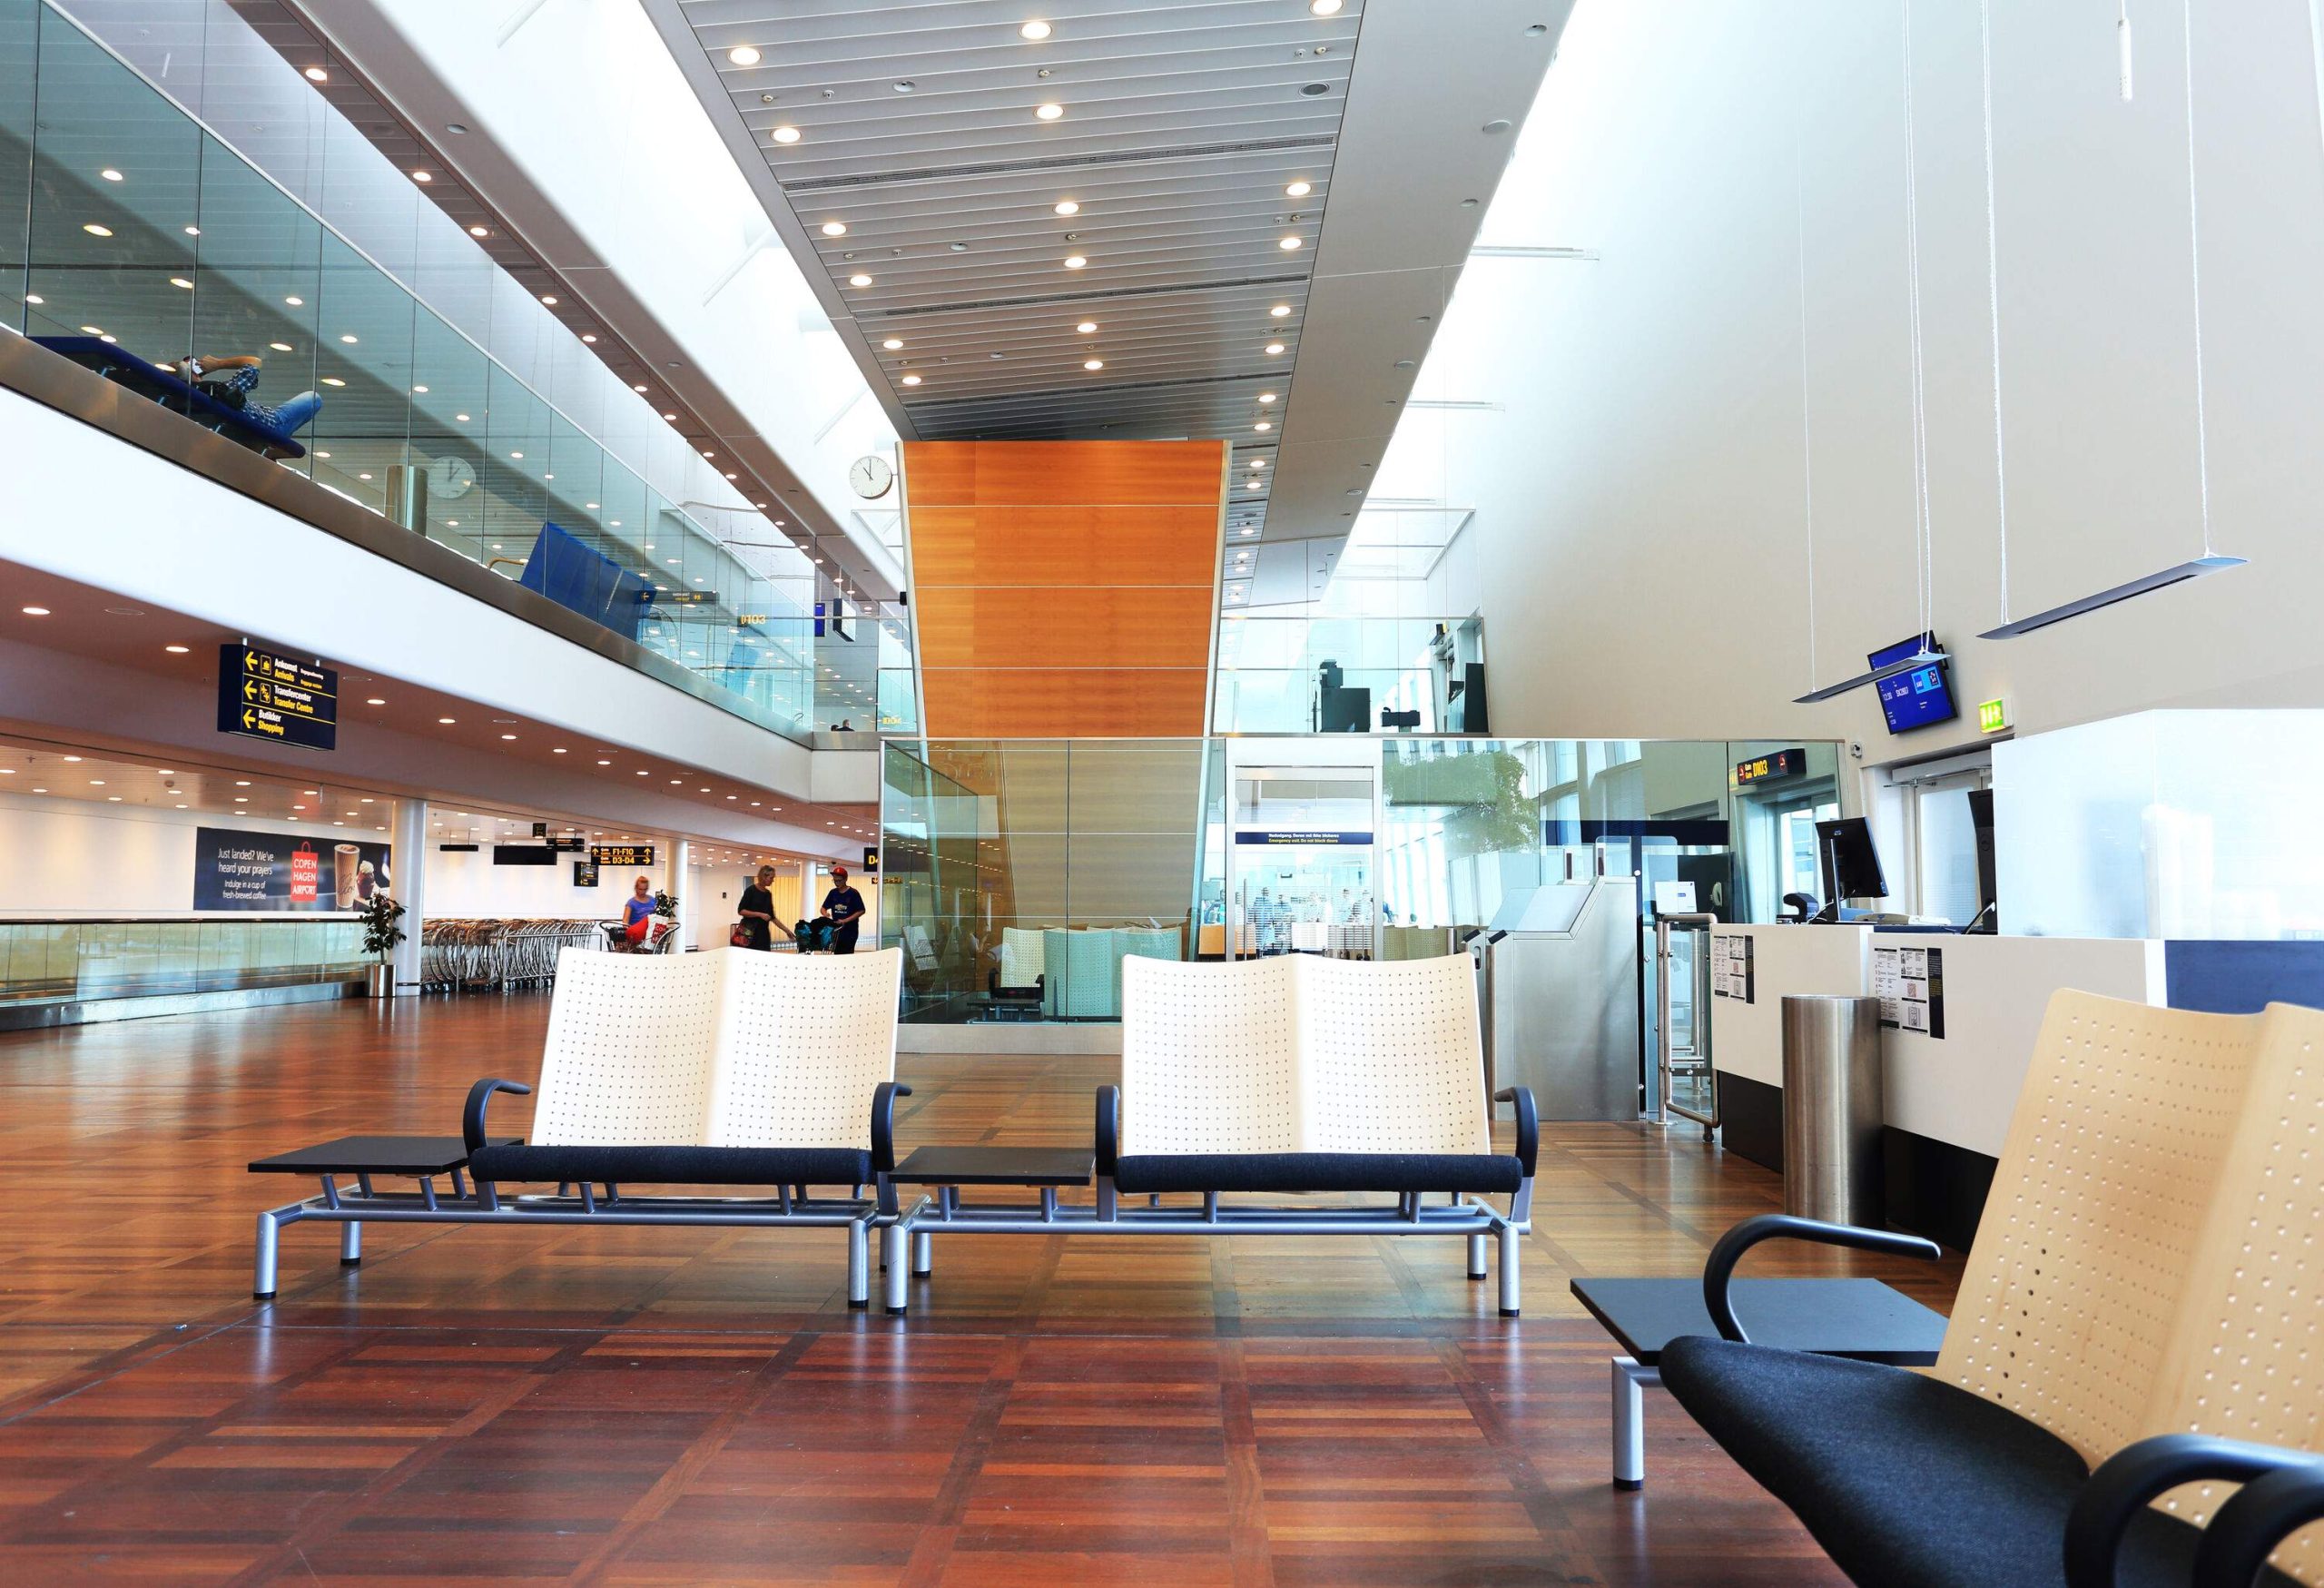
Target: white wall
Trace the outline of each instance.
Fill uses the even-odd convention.
[[[667,839],[655,839],[657,865],[618,871],[601,867],[599,885],[593,889],[576,888],[572,882],[572,862],[587,856],[561,853],[551,866],[497,866],[493,863],[491,841],[483,838],[475,853],[445,852],[431,842],[426,859],[426,910],[433,918],[618,918],[639,874],[646,875],[656,889],[665,887],[671,845]]]
[[[193,912],[195,830],[203,826],[306,835],[327,849],[329,830],[317,825],[125,805],[118,808],[87,803],[0,794],[0,916],[53,917],[197,914],[241,918],[251,912]],[[387,835],[365,832],[366,841],[387,843]]]
[[[1484,243],[1587,248],[1595,261],[1472,260],[1426,365],[1420,397],[1502,403],[1497,410],[1415,414],[1384,461],[1378,493],[1473,506],[1496,725],[1508,734],[1858,738],[1875,761],[1892,752],[1871,691],[1811,708],[1788,702],[1916,630],[1900,6],[1819,0],[1779,9],[1737,0],[1581,0],[1483,233]],[[2029,731],[2158,704],[2294,705],[2324,699],[2312,616],[2324,584],[2314,505],[2324,497],[2324,159],[2308,9],[2296,0],[2195,6],[2195,85],[2211,514],[2218,547],[2254,565],[2009,642],[1975,639],[2002,612],[1976,6],[1919,5],[1912,12],[1935,616],[1964,705],[2001,695]],[[2137,96],[2119,97],[2113,6],[1994,5],[1994,129],[2011,611],[2022,616],[2199,553],[2181,12],[2156,0],[2132,0]],[[1976,736],[1972,721],[1892,743],[1915,754]],[[1804,459],[1813,464],[1813,602],[1810,589]]]

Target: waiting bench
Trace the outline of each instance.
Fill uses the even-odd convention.
[[[1516,1112],[1515,1152],[1495,1152],[1484,1083],[1473,970],[1467,957],[1389,963],[1285,956],[1229,964],[1125,959],[1123,1083],[1098,1089],[1094,1149],[1095,1205],[1059,1206],[1052,1176],[1014,1182],[1043,1187],[1041,1208],[964,1203],[951,1188],[914,1203],[890,1230],[887,1307],[902,1312],[908,1286],[901,1243],[911,1237],[911,1273],[931,1272],[931,1237],[969,1233],[1221,1235],[1440,1235],[1465,1238],[1469,1277],[1486,1278],[1487,1242],[1498,1240],[1501,1315],[1520,1314],[1520,1242],[1527,1231],[1539,1143],[1532,1095],[1521,1086],[1499,1094]],[[1393,1193],[1395,1202],[1316,1205],[1287,1197]],[[1162,1206],[1169,1195],[1199,1196],[1199,1208]],[[1507,1196],[1505,1211],[1484,1198]],[[961,1183],[996,1183],[1000,1174]]]
[[[361,1225],[373,1222],[844,1228],[848,1234],[850,1305],[869,1305],[869,1230],[896,1210],[881,1177],[894,1167],[893,1100],[910,1092],[892,1079],[901,952],[805,957],[728,950],[685,956],[616,955],[570,948],[561,952],[530,1139],[494,1138],[486,1119],[492,1095],[534,1089],[497,1077],[478,1080],[467,1097],[459,1156],[423,1174],[431,1155],[394,1157],[363,1137],[251,1166],[320,1174],[322,1195],[258,1215],[253,1294],[273,1297],[281,1229],[309,1219],[341,1223],[343,1260],[359,1259]],[[751,1197],[675,1194],[670,1188],[763,1188]],[[414,1192],[380,1189],[378,1178],[406,1173],[419,1181]],[[449,1174],[450,1194],[438,1194],[433,1173]],[[527,1184],[555,1185],[553,1193],[513,1190]],[[336,1184],[344,1173],[359,1175],[352,1191]],[[881,1186],[889,1201],[862,1194]]]
[[[271,459],[290,460],[306,457],[306,448],[288,433],[262,425],[247,412],[220,402],[173,372],[125,351],[116,344],[89,335],[42,335],[28,340]]]
[[[2324,1583],[2324,1527],[2295,1531],[2323,1515],[2324,1341],[2324,1013],[2279,1005],[2250,1017],[2162,1010],[2067,991],[2053,1000],[1935,1366],[1928,1373],[1749,1344],[1728,1287],[1735,1261],[1754,1240],[1774,1236],[1933,1256],[1917,1238],[1781,1218],[1748,1221],[1722,1240],[1705,1272],[1705,1305],[1721,1337],[1681,1336],[1661,1349],[1661,1382],[1748,1472],[1789,1506],[1854,1582],[1890,1588],[2183,1588]]]

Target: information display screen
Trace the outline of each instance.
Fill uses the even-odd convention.
[[[590,845],[589,853],[592,863],[599,866],[618,869],[649,868],[655,864],[655,848],[652,845]]]
[[[1940,657],[1880,679],[1876,685],[1888,730],[1897,735],[1955,719],[1959,714],[1950,686],[1947,663]],[[1869,655],[1868,665],[1874,670],[1907,660],[1935,647],[1932,637],[1923,635]]]

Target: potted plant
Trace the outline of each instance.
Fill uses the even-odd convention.
[[[398,922],[407,910],[384,891],[375,892],[355,908],[355,918],[364,930],[363,951],[377,957],[374,963],[367,967],[367,994],[373,998],[386,998],[393,993],[393,972],[388,959],[394,948],[408,937]]]

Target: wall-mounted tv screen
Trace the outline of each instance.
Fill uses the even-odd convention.
[[[1879,680],[1876,686],[1888,730],[1893,734],[1901,734],[1955,719],[1959,714],[1950,686],[1947,662],[1935,658],[1922,666],[1907,668]],[[1866,660],[1874,671],[1936,649],[1933,635],[1921,635],[1871,654]]]

